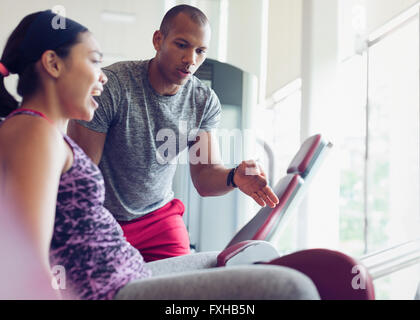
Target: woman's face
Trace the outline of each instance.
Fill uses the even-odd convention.
[[[90,32],[85,32],[79,35],[81,41],[73,46],[69,55],[64,61],[65,72],[58,78],[57,85],[60,99],[60,103],[64,108],[65,115],[69,118],[90,121],[93,117],[95,110],[99,107],[93,97],[98,96],[102,93],[103,87],[107,81],[107,77],[103,72],[100,67],[102,60],[102,54],[98,43]]]

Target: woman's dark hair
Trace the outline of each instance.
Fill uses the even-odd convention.
[[[17,88],[17,93],[22,97],[28,97],[34,94],[39,87],[39,77],[35,67],[36,62],[22,63],[23,59],[20,53],[20,47],[31,24],[40,12],[35,12],[22,19],[22,20],[9,37],[7,41],[2,55],[0,61],[8,70],[12,74],[18,74],[19,78]],[[0,72],[0,117],[5,117],[19,106],[18,102],[5,88],[3,75]],[[54,50],[58,56],[64,59],[68,56],[73,46],[80,41],[78,36]]]

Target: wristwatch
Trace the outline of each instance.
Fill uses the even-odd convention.
[[[238,167],[238,166],[236,167],[231,169],[227,177],[227,186],[231,186],[235,188],[237,188],[237,186],[234,182],[233,180],[234,176],[235,173]]]

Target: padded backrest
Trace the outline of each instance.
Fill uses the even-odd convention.
[[[296,194],[299,191],[303,184],[302,178],[297,174],[290,174],[281,179],[274,188],[273,190],[279,199],[279,203],[275,208],[265,207],[259,210],[259,211],[234,237],[229,243],[227,247],[231,246],[242,241],[249,240],[269,240],[273,235],[276,230],[278,225],[291,205]]]
[[[325,156],[327,152],[333,145],[329,142],[325,141],[321,135],[317,134],[306,139],[291,162],[287,170],[287,175],[281,179],[274,188],[274,191],[278,197],[280,202],[274,209],[267,207],[261,209],[252,220],[245,225],[234,237],[229,243],[227,247],[242,241],[249,240],[262,240],[269,241],[284,228],[293,208],[299,204],[305,193],[310,180]]]
[[[310,137],[305,140],[302,144],[299,150],[289,165],[287,171],[288,174],[299,174],[302,178],[306,179],[310,173],[313,173],[324,157],[326,153],[333,145],[329,142],[325,141],[321,135],[317,134]]]

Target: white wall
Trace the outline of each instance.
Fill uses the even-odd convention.
[[[367,19],[367,23],[366,25],[368,34],[381,26],[416,3],[420,1],[417,0],[364,0],[366,8]]]
[[[94,33],[106,55],[106,63],[114,58],[133,59],[142,59],[151,57],[154,52],[152,44],[152,37],[153,31],[157,29],[164,12],[164,0],[148,1],[122,0],[115,1],[91,0],[87,1],[79,0],[62,0],[58,3],[65,8],[67,16],[80,22],[85,25]],[[37,11],[53,8],[58,2],[54,0],[22,1],[2,0],[2,7],[6,7],[10,10],[0,10],[0,45],[2,49],[9,34],[16,27],[18,23],[26,14]],[[136,17],[134,23],[120,23],[105,21],[101,18],[101,11],[125,13],[133,14]]]
[[[146,59],[154,56],[154,49],[152,45],[152,36],[154,31],[158,29],[166,9],[178,4],[184,3],[194,5],[200,8],[208,17],[212,26],[212,38],[208,58],[222,59],[229,63],[255,75],[265,84],[266,59],[266,31],[267,20],[265,16],[268,10],[268,0],[201,0],[185,1],[163,0],[88,0],[61,0],[60,4],[66,9],[66,15],[86,25],[96,36],[105,54],[104,65],[112,63],[118,60],[131,59]],[[2,0],[2,7],[9,9],[0,11],[0,48],[3,48],[8,36],[24,16],[35,11],[50,9],[58,3],[54,0],[22,0],[18,1],[8,0]],[[101,14],[105,12],[128,14],[135,17],[134,22],[124,23],[103,20]],[[261,89],[265,92],[265,85]]]
[[[120,59],[143,59],[151,57],[154,53],[152,45],[152,34],[157,29],[166,9],[176,4],[186,3],[198,6],[209,16],[213,29],[213,37],[208,57],[217,59],[225,57],[225,61],[257,76],[264,85],[262,92],[269,96],[283,86],[301,76],[302,4],[305,0],[194,0],[186,1],[164,0],[72,0],[62,0],[58,2],[54,0],[1,0],[2,8],[8,8],[0,11],[0,47],[3,48],[7,37],[23,16],[31,12],[51,8],[58,3],[66,8],[68,16],[80,21],[93,31],[101,44],[103,51],[107,54],[105,64]],[[366,31],[371,32],[419,0],[344,0],[345,5],[350,16],[352,7],[357,3],[366,7]],[[118,23],[101,21],[101,11],[107,11],[134,14],[135,23]],[[226,13],[228,30],[221,29],[221,17]],[[226,52],[219,53],[221,39],[226,38]]]
[[[277,90],[292,81],[300,77],[301,73],[301,52],[302,30],[302,0],[270,0],[269,7],[268,36],[267,76],[266,96],[269,97]]]
[[[263,71],[261,69],[261,60],[267,58],[262,55],[262,47],[265,46],[265,41],[263,33],[264,25],[268,21],[263,21],[264,11],[268,9],[264,7],[264,0],[229,0],[228,37],[228,43],[227,62],[236,66],[250,73],[260,77]]]

